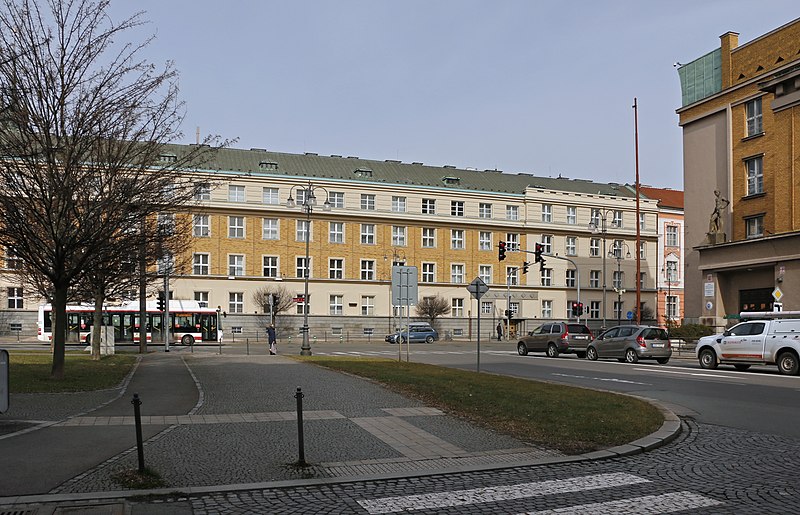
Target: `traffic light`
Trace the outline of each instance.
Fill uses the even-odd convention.
[[[580,317],[583,313],[583,303],[581,302],[572,302],[571,306],[572,310],[572,316],[575,317]]]
[[[506,249],[506,242],[504,241],[499,241],[498,244],[498,257],[499,261],[505,260],[506,256],[505,257]]]
[[[544,247],[542,243],[535,243],[535,258],[534,262],[540,264],[540,271],[543,271],[545,266],[545,261],[542,256],[543,250],[544,252]]]
[[[523,262],[522,273],[523,274],[527,274],[530,263],[528,262]]]
[[[164,311],[165,307],[165,297],[163,292],[159,292],[158,296],[157,305],[157,309],[160,311]]]

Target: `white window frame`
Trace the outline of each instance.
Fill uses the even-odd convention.
[[[340,280],[344,278],[344,258],[329,258],[329,272],[328,277],[329,279]]]
[[[519,233],[506,233],[506,251],[519,251],[520,247],[520,237]]]
[[[242,203],[246,201],[246,191],[244,185],[234,185],[230,184],[228,187],[228,202]]]
[[[193,236],[198,237],[210,237],[210,215],[204,214],[195,214],[193,217]]]
[[[762,215],[745,218],[746,234],[747,239],[755,238],[759,238],[764,236],[764,216]]]
[[[519,221],[519,206],[513,205],[506,205],[506,219],[510,221]]]
[[[492,241],[492,231],[479,231],[479,250],[493,250]]]
[[[340,244],[344,243],[344,222],[340,222],[330,221],[329,224],[329,242],[331,243]]]
[[[313,263],[313,258],[309,255],[308,262],[308,266],[306,267],[306,258],[302,256],[296,256],[295,275],[296,278],[304,278],[306,272],[306,268],[308,269],[308,275],[310,279],[312,275],[312,271],[311,267]]]
[[[679,232],[679,226],[675,225],[667,225],[665,228],[666,240],[665,245],[668,247],[677,247],[680,245]]]
[[[553,235],[541,235],[541,243],[543,247],[543,254],[552,254],[552,243]]]
[[[577,208],[574,206],[567,206],[566,211],[567,211],[566,218],[566,223],[572,225],[577,224]]]
[[[763,133],[763,118],[762,97],[759,97],[746,102],[745,105],[746,131],[747,137],[754,136]]]
[[[279,224],[279,220],[276,218],[262,218],[262,240],[276,240],[280,239]]]
[[[277,278],[279,274],[279,256],[262,255],[262,276],[265,277]]]
[[[308,241],[313,241],[313,232],[310,232],[313,230],[312,221],[308,220],[298,219],[296,223],[295,237],[297,242],[306,242],[306,233],[308,230]]]
[[[757,156],[751,158],[745,159],[745,165],[747,176],[747,196],[764,193],[763,176],[763,156]]]
[[[544,319],[553,319],[553,301],[548,299],[549,300],[541,300],[541,317]]]
[[[455,318],[460,318],[464,316],[464,298],[451,298],[451,316]]]
[[[360,277],[362,281],[375,281],[375,260],[367,259],[361,259],[360,264]]]
[[[329,315],[343,315],[343,295],[339,294],[331,294],[329,297]]]
[[[392,226],[392,246],[398,246],[403,247],[407,245],[407,241],[406,237],[407,231],[407,226]]]
[[[465,247],[465,231],[462,229],[451,229],[451,249],[456,250],[463,250]]]
[[[451,283],[456,284],[463,284],[465,281],[465,265],[458,263],[452,263],[451,266]]]
[[[228,238],[233,239],[244,239],[246,232],[246,226],[245,217],[241,216],[228,216]]]
[[[541,204],[541,221],[547,223],[552,223],[552,204]]]
[[[577,256],[577,236],[567,236],[565,240],[565,254],[568,256]]]
[[[424,198],[421,201],[421,214],[436,214],[436,199]]]
[[[589,288],[599,288],[601,281],[601,270],[590,270],[589,279]]]
[[[262,203],[266,205],[279,205],[280,203],[279,188],[273,187],[262,187]]]
[[[375,224],[361,224],[360,231],[360,238],[361,244],[368,245],[375,245]]]
[[[436,282],[436,263],[422,263],[421,270],[421,275],[420,282],[425,283],[432,283]]]
[[[244,313],[244,292],[229,292],[229,313]]]
[[[492,277],[493,279],[493,269],[492,265],[479,265],[478,270],[478,277],[487,284],[491,284],[493,282]]]
[[[245,268],[245,254],[228,254],[228,276],[231,277],[232,276],[237,277],[244,276]]]
[[[329,192],[328,198],[331,208],[343,209],[345,206],[345,196],[344,192],[334,191]]]
[[[375,312],[375,296],[369,295],[361,295],[361,316],[374,316]]]
[[[375,211],[375,194],[360,194],[360,206],[362,210]]]
[[[392,196],[391,209],[392,212],[406,212],[407,197],[403,196]]]
[[[422,232],[421,245],[424,248],[436,248],[436,228],[422,228]]]
[[[601,254],[600,249],[600,242],[601,242],[600,238],[590,238],[590,257],[600,257]]]
[[[192,275],[210,275],[210,253],[194,253],[193,256]]]
[[[514,286],[519,284],[519,275],[520,269],[515,266],[506,266],[506,277],[507,285]]]
[[[209,183],[196,183],[195,188],[195,194],[194,198],[198,201],[205,201],[211,199],[211,189]]]
[[[576,270],[571,268],[565,271],[565,286],[569,288],[576,288]]]
[[[451,201],[451,216],[460,217],[465,217],[464,201]]]
[[[552,276],[553,268],[544,268],[540,270],[540,282],[541,286],[552,286]]]
[[[492,219],[492,203],[479,203],[479,218],[486,219]]]

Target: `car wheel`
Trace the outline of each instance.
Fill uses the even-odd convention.
[[[798,363],[798,357],[792,351],[783,351],[778,357],[777,362],[778,368],[780,373],[786,375],[797,375],[800,368],[800,363]]]
[[[751,365],[747,364],[735,364],[734,366],[736,370],[741,371],[747,371],[749,368],[750,370]]]
[[[430,335],[426,337],[425,342],[429,344],[433,343],[434,341],[434,340],[433,336],[430,336]]]
[[[592,361],[596,361],[598,358],[597,350],[593,347],[588,347],[586,353],[586,357],[587,359]]]
[[[625,354],[625,362],[632,364],[634,364],[638,362],[638,356],[635,350],[633,349],[628,349]]]
[[[406,339],[405,337],[401,337],[400,339],[400,343],[402,344],[406,343]]]
[[[528,350],[524,343],[523,342],[519,342],[517,347],[518,353],[518,354],[522,356],[526,356],[528,354]]]
[[[718,365],[716,355],[712,349],[707,348],[702,350],[699,355],[699,363],[701,368],[708,369],[716,369]]]
[[[670,358],[657,358],[657,361],[658,363],[663,365],[668,363]]]
[[[184,335],[181,339],[181,344],[184,345],[193,345],[195,341],[194,337],[191,335]]]
[[[547,352],[547,356],[552,358],[556,358],[560,355],[558,349],[555,344],[551,343],[548,345]]]

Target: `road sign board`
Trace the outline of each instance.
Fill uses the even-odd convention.
[[[479,300],[489,289],[485,282],[479,277],[476,277],[466,288],[471,294],[474,298]]]
[[[632,311],[628,311],[626,314],[626,316],[628,320],[632,320],[633,318],[633,313]]]
[[[779,287],[776,287],[774,291],[772,293],[773,298],[777,301],[779,302],[783,296],[784,295],[782,291]]]
[[[414,266],[392,266],[392,303],[397,306],[406,305],[418,305],[418,269]]]

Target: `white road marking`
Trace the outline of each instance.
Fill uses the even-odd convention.
[[[617,514],[622,515],[639,512],[651,515],[671,513],[681,511],[690,510],[722,504],[720,501],[689,492],[678,492],[659,495],[653,495],[606,502],[588,504],[534,512],[527,512],[523,515],[613,515]]]
[[[642,385],[647,386],[651,386],[651,384],[615,378],[607,378],[593,377],[578,375],[555,373],[551,374],[556,376],[573,378],[595,380],[593,381],[614,382],[628,384]]]
[[[668,374],[685,375],[703,377],[709,377],[740,380],[742,377],[729,377],[723,374],[717,374],[697,372],[688,372],[672,370],[667,370],[656,368],[635,368],[634,370],[640,371],[653,372]]]
[[[415,495],[383,498],[357,501],[359,504],[371,514],[381,514],[403,512],[414,510],[428,510],[441,508],[518,499],[630,485],[651,482],[647,479],[624,473],[609,473],[559,480],[553,480],[513,485]]]

